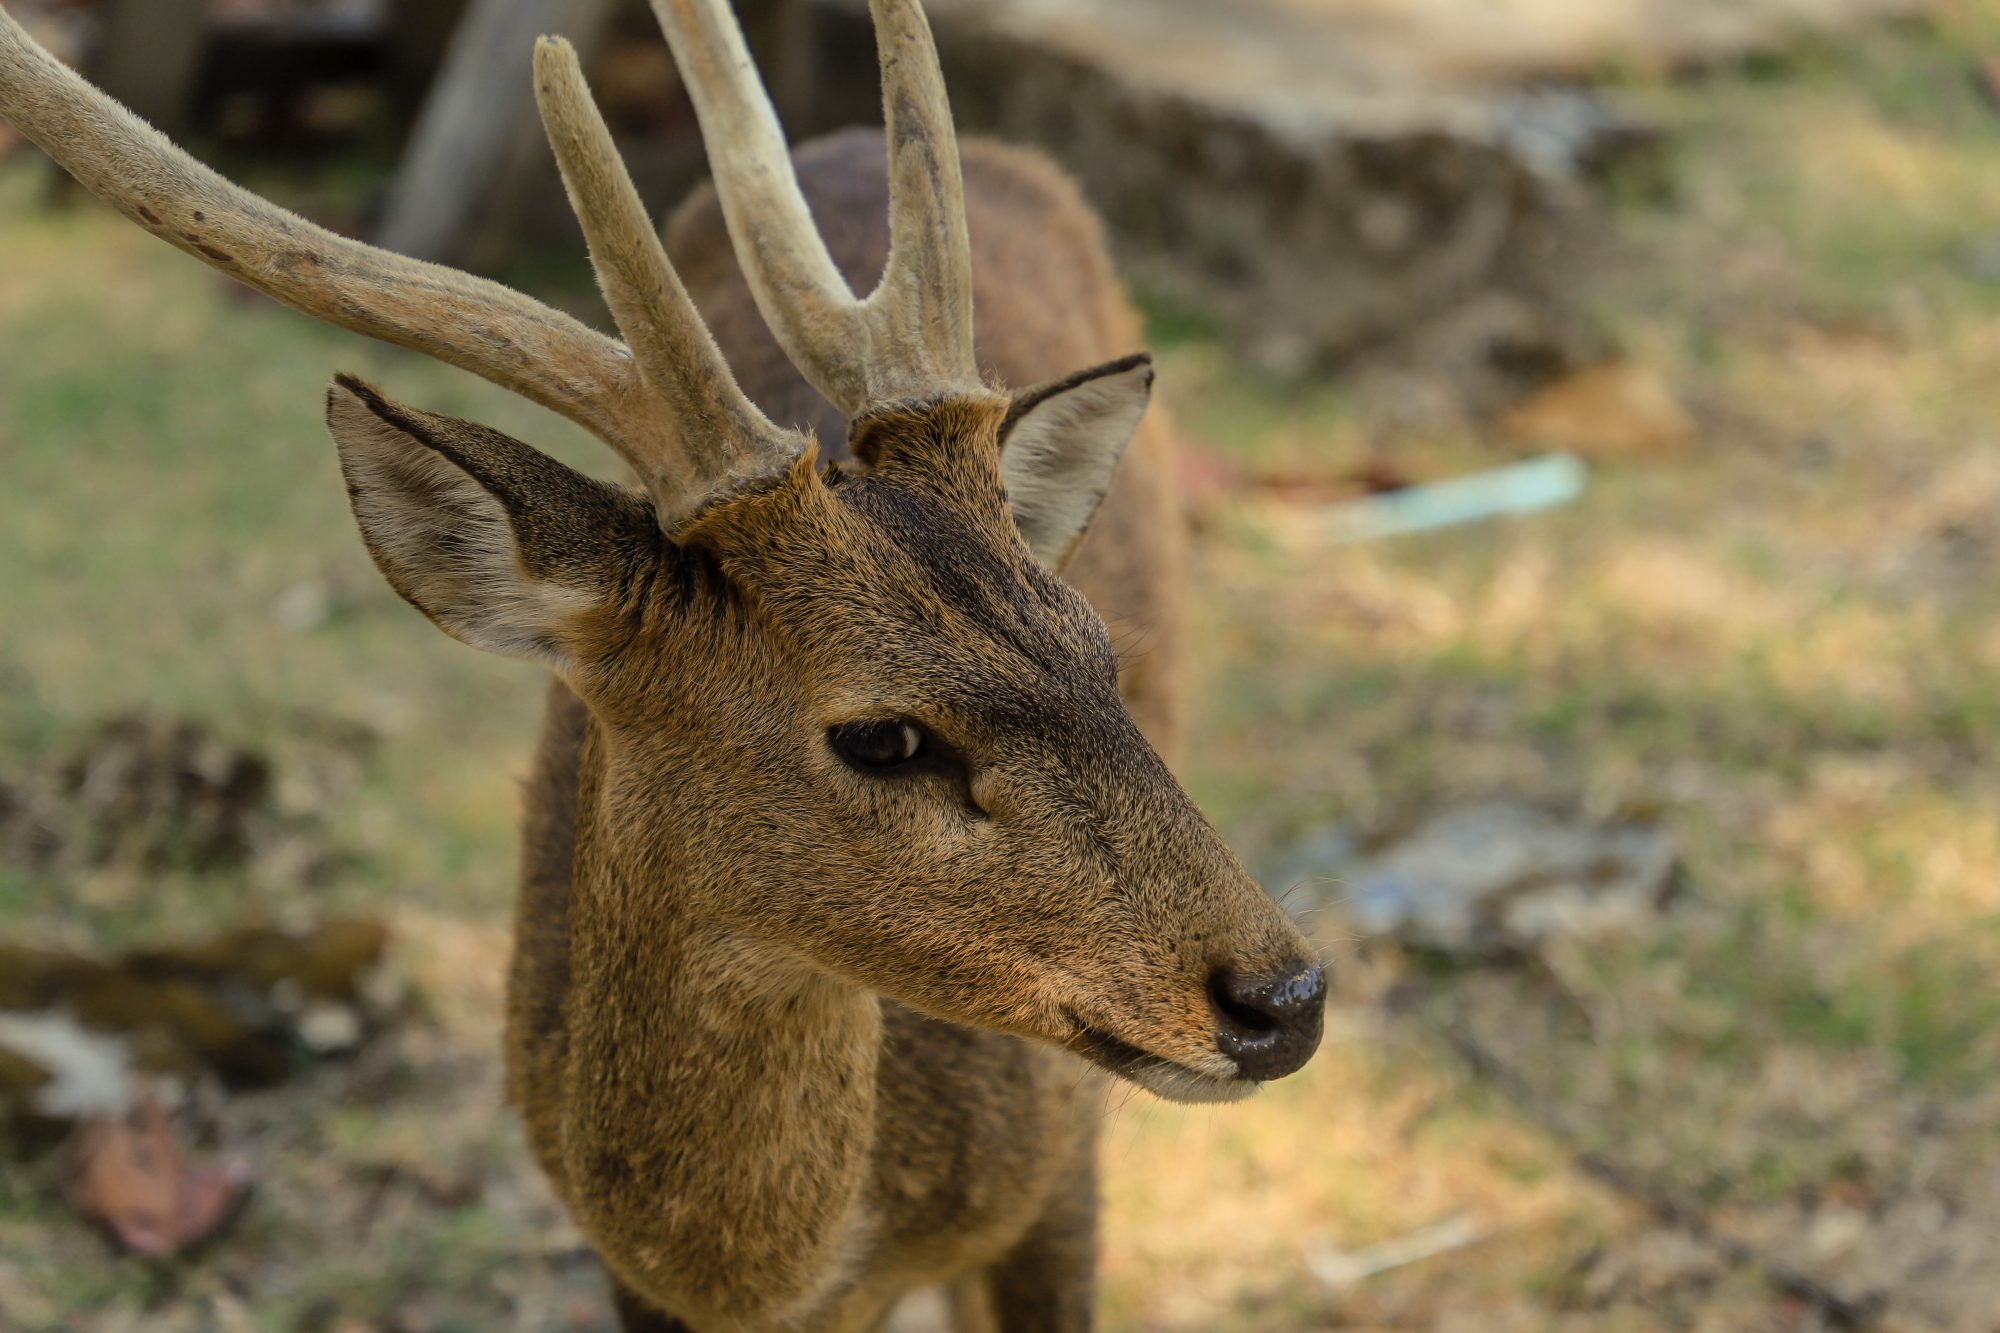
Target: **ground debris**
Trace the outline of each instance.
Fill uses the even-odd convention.
[[[194,1247],[214,1234],[231,1216],[242,1199],[250,1179],[249,1164],[240,1156],[202,1162],[189,1154],[169,1113],[150,1093],[123,1113],[93,1116],[81,1126],[73,1148],[72,1202],[82,1214],[105,1225],[127,1251],[148,1258],[167,1258]]]
[[[386,968],[387,929],[377,920],[337,918],[301,932],[251,924],[185,945],[138,948],[109,959],[0,941],[0,1047],[13,1071],[0,1087],[18,1110],[61,1121],[94,1111],[121,1111],[132,1094],[128,1070],[152,1074],[186,1087],[212,1076],[231,1088],[267,1086],[285,1078],[311,1057],[351,1049],[388,1020],[398,999]]]
[[[1857,1296],[1850,1281],[1826,1278],[1740,1236],[1666,1183],[1605,1149],[1591,1146],[1589,1136],[1575,1124],[1576,1109],[1558,1105],[1490,1045],[1483,1043],[1474,1024],[1462,1018],[1451,1026],[1448,1036],[1462,1058],[1572,1153],[1577,1170],[1646,1210],[1658,1222],[1714,1253],[1718,1269],[1725,1266],[1755,1271],[1780,1290],[1814,1308],[1830,1326],[1841,1329],[1873,1328],[1884,1303],[1884,1294],[1876,1290]],[[1622,1264],[1598,1257],[1591,1262],[1609,1268],[1594,1284],[1586,1279],[1585,1292],[1601,1300],[1631,1295],[1634,1284],[1644,1287],[1643,1300],[1652,1304],[1666,1287],[1705,1282],[1710,1271],[1683,1247],[1667,1246],[1672,1262],[1659,1263],[1658,1245],[1650,1244],[1650,1233],[1639,1232],[1640,1252]]]
[[[1443,810],[1352,868],[1346,910],[1355,928],[1367,934],[1396,936],[1409,944],[1461,957],[1486,957],[1531,951],[1557,938],[1594,938],[1638,928],[1657,913],[1673,892],[1678,856],[1672,837],[1657,825],[1635,821],[1604,822],[1574,818],[1513,800],[1493,799]]]
[[[1270,499],[1250,511],[1261,528],[1278,541],[1305,551],[1349,543],[1374,541],[1509,516],[1529,514],[1572,502],[1582,493],[1586,480],[1585,469],[1573,455],[1553,454],[1509,463],[1427,483],[1388,488],[1333,503],[1298,503],[1295,496],[1272,490]]]
[[[81,818],[80,828],[88,842],[82,854],[93,864],[122,859],[151,867],[182,859],[197,868],[241,862],[250,851],[252,822],[267,804],[271,788],[271,768],[264,755],[227,742],[197,722],[133,713],[108,721],[58,768],[56,791]]]
[[[85,1029],[72,1015],[56,1012],[26,1013],[0,1011],[0,1117],[67,1122],[98,1114],[123,1112],[133,1097],[131,1051],[122,1040]]]
[[[1328,1287],[1340,1289],[1376,1275],[1458,1250],[1488,1238],[1490,1230],[1459,1214],[1404,1235],[1346,1252],[1320,1244],[1308,1245],[1303,1252],[1307,1268]]]
[[[1663,458],[1679,455],[1691,444],[1697,430],[1692,415],[1657,371],[1629,361],[1614,361],[1581,370],[1539,390],[1501,416],[1498,425],[1502,437],[1546,448],[1556,448],[1594,459]]]
[[[282,772],[271,753],[227,738],[200,720],[135,711],[106,719],[75,745],[35,769],[0,780],[0,860],[50,874],[112,867],[141,873],[172,869],[206,872],[246,867],[308,882],[322,881],[338,862],[318,832],[318,807],[353,781],[355,760],[372,744],[372,733],[343,722],[306,719],[294,727],[303,745],[292,771]]]
[[[1541,382],[1540,367],[1589,354],[1596,341],[1579,299],[1605,224],[1596,183],[1611,167],[1644,159],[1664,132],[1637,99],[1589,85],[1613,67],[1670,68],[1783,48],[1804,32],[1835,32],[1928,8],[1924,0],[1747,0],[1731,4],[1646,0],[1610,5],[1442,0],[1239,0],[1230,4],[1144,0],[935,0],[930,10],[960,126],[1042,144],[1076,175],[1117,236],[1122,265],[1145,287],[1218,317],[1265,370],[1290,376],[1357,360],[1414,367],[1472,405],[1504,401]],[[848,0],[821,0],[825,11],[852,11]]]
[[[1566,1151],[1576,1172],[1638,1208],[1644,1219],[1583,1255],[1562,1282],[1562,1308],[1611,1322],[1620,1313],[1718,1310],[1747,1281],[1764,1284],[1799,1305],[1810,1321],[1792,1327],[1992,1333],[1994,1275],[2000,1268],[2000,1176],[1989,1147],[2000,1091],[1968,1092],[1952,1103],[1892,1087],[1879,1063],[1857,1052],[1768,1043],[1755,1066],[1692,1060],[1684,1050],[1633,1059],[1639,1032],[1694,1032],[1685,985],[1638,984],[1628,970],[1593,974],[1573,953],[1547,976],[1498,967],[1455,977],[1427,1011],[1465,1064]]]
[[[444,1327],[452,1321],[429,1307],[478,1299],[494,1307],[488,1328],[521,1301],[526,1327],[603,1326],[556,1322],[544,1305],[586,1294],[601,1309],[596,1273],[547,1192],[526,1168],[516,1126],[504,1120],[492,1031],[458,1032],[453,990],[478,994],[486,1027],[498,1022],[494,989],[505,962],[505,932],[470,925],[449,933],[455,952],[443,963],[418,922],[410,958],[389,954],[390,926],[376,919],[338,918],[304,930],[250,923],[206,937],[99,956],[0,943],[0,1181],[28,1222],[0,1217],[0,1325],[100,1330],[298,1327],[285,1273],[311,1275],[336,1252],[372,1276],[356,1288],[312,1295],[334,1328],[348,1312],[364,1327]],[[111,1263],[104,1243],[80,1225],[53,1225],[47,1210],[65,1201],[133,1258],[156,1261],[203,1252],[170,1270],[185,1287],[160,1307],[145,1265]],[[460,1287],[448,1267],[467,1240],[445,1223],[452,1215],[510,1220],[477,1245],[492,1253]],[[247,1307],[234,1324],[201,1317],[220,1288]],[[106,1293],[85,1311],[60,1293],[77,1282]],[[246,1202],[256,1217],[211,1246]],[[9,1273],[11,1255],[29,1255],[30,1271]],[[429,1260],[409,1260],[410,1247],[428,1247]],[[427,1002],[405,1003],[404,982]],[[531,1236],[547,1253],[518,1249]]]

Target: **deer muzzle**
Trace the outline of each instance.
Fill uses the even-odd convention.
[[[1228,969],[1218,969],[1209,979],[1207,994],[1217,1025],[1216,1047],[1235,1063],[1241,1077],[1258,1082],[1284,1077],[1302,1067],[1316,1050],[1322,1037],[1326,984],[1320,967],[1307,966],[1268,976],[1241,976]]]

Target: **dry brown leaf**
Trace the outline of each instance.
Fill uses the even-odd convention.
[[[239,1157],[198,1162],[189,1155],[164,1107],[149,1093],[124,1115],[93,1117],[80,1126],[70,1189],[73,1203],[85,1216],[105,1224],[128,1251],[149,1258],[166,1258],[185,1251],[211,1236],[231,1215],[249,1183],[248,1164]]]
[[[1509,439],[1598,458],[1658,458],[1680,455],[1693,439],[1696,423],[1674,392],[1654,370],[1628,362],[1612,362],[1582,370],[1530,396],[1502,417],[1498,429]]]

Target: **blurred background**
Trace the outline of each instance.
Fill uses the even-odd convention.
[[[1041,145],[1080,176],[1143,309],[1184,446],[1196,661],[1185,778],[1204,808],[1326,948],[1339,992],[1321,1055],[1244,1106],[1181,1109],[1117,1091],[1106,1130],[1102,1318],[1111,1330],[1995,1329],[2000,1299],[2000,185],[2000,5],[1963,0],[929,0],[961,126]],[[608,1329],[599,1276],[501,1110],[497,1052],[518,795],[542,685],[536,671],[453,646],[390,593],[355,538],[319,405],[330,371],[354,370],[409,401],[493,424],[601,473],[609,456],[553,417],[457,372],[326,329],[245,293],[91,202],[0,123],[0,1329],[108,1330]],[[232,176],[338,230],[498,276],[604,324],[531,104],[528,39],[549,29],[575,39],[650,204],[663,213],[705,170],[692,118],[644,5],[623,0],[3,0],[52,47]],[[872,49],[860,0],[740,0],[745,22],[793,137],[876,118]]]

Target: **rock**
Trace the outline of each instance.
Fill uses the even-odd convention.
[[[266,1087],[283,1080],[295,1065],[295,1046],[290,1029],[268,995],[246,987],[201,984],[188,979],[150,979],[120,967],[106,980],[63,998],[66,1005],[85,1024],[98,1031],[122,1034],[132,1045],[136,1058],[145,1068],[192,1082],[211,1070],[229,1086],[239,1088]]]
[[[346,1052],[360,1045],[365,1035],[365,1029],[361,1015],[353,1006],[327,1001],[317,1001],[308,1005],[299,1015],[297,1029],[305,1045],[316,1055],[328,1055]]]
[[[1617,5],[1479,0],[931,0],[928,7],[960,127],[1045,147],[1074,174],[1108,223],[1122,269],[1150,292],[1213,315],[1254,363],[1293,376],[1361,359],[1431,367],[1438,349],[1453,363],[1434,372],[1465,389],[1459,364],[1474,366],[1473,398],[1488,399],[1487,378],[1514,379],[1508,398],[1534,385],[1508,342],[1483,343],[1464,312],[1494,302],[1523,311],[1558,362],[1589,356],[1594,336],[1577,303],[1591,266],[1580,261],[1605,230],[1597,182],[1608,166],[1649,152],[1661,135],[1633,100],[1590,84],[1617,66],[1674,67],[1779,48],[1806,32],[1832,32],[1924,10],[1929,0],[1754,0],[1692,5],[1685,0],[1635,0]],[[878,110],[863,0],[814,0],[829,58],[819,80],[819,124],[870,123]]]
[[[11,1109],[48,1120],[67,1121],[98,1115],[122,1113],[132,1102],[132,1058],[124,1042],[83,1027],[73,1016],[58,1012],[0,1012],[0,1097]]]
[[[85,1107],[66,1091],[66,1058],[103,1055],[107,1041],[116,1047],[116,1059],[98,1059],[191,1085],[212,1076],[231,1088],[267,1087],[292,1075],[308,1057],[351,1051],[390,1018],[400,993],[386,978],[387,929],[377,921],[350,917],[296,933],[262,925],[240,927],[193,943],[138,949],[109,960],[0,942],[0,1048],[55,1076],[54,1088],[6,1076],[0,1096],[18,1081],[39,1100],[30,1108],[50,1117],[75,1119]]]
[[[68,952],[0,941],[0,1010],[30,1010],[50,1007],[56,997],[99,982],[112,974],[112,968],[105,962]]]
[[[307,998],[352,999],[361,993],[364,976],[383,960],[389,933],[381,922],[364,918],[335,918],[300,933],[260,924],[238,927],[193,943],[137,949],[126,954],[121,964],[134,975],[152,979],[189,978],[213,985],[234,983],[265,990],[288,984]]]
[[[1359,931],[1396,936],[1412,945],[1462,957],[1487,957],[1530,951],[1553,937],[1590,938],[1640,928],[1655,916],[1672,893],[1678,860],[1673,841],[1663,829],[1637,822],[1598,823],[1571,819],[1520,802],[1497,800],[1447,809],[1352,869],[1347,912]]]

